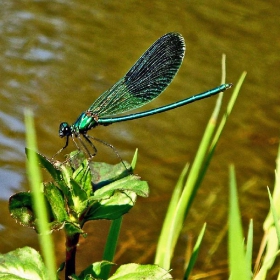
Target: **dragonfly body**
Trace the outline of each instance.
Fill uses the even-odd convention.
[[[140,107],[150,102],[161,94],[171,82],[177,73],[183,61],[185,50],[185,45],[183,37],[177,33],[167,33],[156,41],[138,60],[123,78],[122,78],[108,90],[103,93],[90,107],[87,111],[83,112],[71,126],[65,122],[61,123],[59,129],[59,137],[66,137],[66,145],[58,152],[67,147],[69,137],[77,137],[81,140],[79,135],[83,135],[86,140],[91,144],[87,131],[99,125],[108,125],[118,122],[131,120],[140,118],[163,112],[206,98],[230,88],[233,84],[224,84],[215,88],[171,104],[150,110],[138,113],[130,114],[124,116],[114,117],[115,115],[129,111]]]

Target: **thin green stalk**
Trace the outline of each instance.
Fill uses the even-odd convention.
[[[118,240],[122,223],[122,217],[112,221],[111,224],[106,243],[105,248],[103,254],[103,260],[110,261],[108,262],[113,262],[114,257],[116,250]],[[111,266],[105,266],[99,276],[103,279],[107,279],[109,276],[111,268]],[[138,149],[136,149],[134,156],[131,163],[132,168],[135,169],[137,160],[138,153]]]
[[[222,120],[220,122],[214,135],[204,163],[201,170],[200,175],[197,180],[195,189],[197,189],[200,185],[207,171],[209,165],[214,154],[216,146],[224,128],[228,118],[231,113],[238,96],[239,93],[247,73],[243,72],[234,88],[233,94],[232,94],[227,106],[226,111],[223,116]],[[210,122],[211,124],[211,119]]]
[[[107,240],[103,255],[103,260],[113,262],[114,257],[117,245],[119,235],[123,218],[121,216],[120,218],[112,221]],[[110,274],[111,266],[105,266],[102,271],[100,275],[100,278],[103,279],[108,279]]]
[[[31,111],[25,111],[25,121],[27,133],[26,134],[26,138],[27,146],[30,150],[30,152],[27,163],[28,178],[30,183],[32,198],[35,214],[37,218],[37,224],[39,235],[39,241],[43,256],[49,275],[50,279],[56,279],[56,270],[55,259],[54,246],[53,241],[50,234],[50,230],[48,224],[48,217],[47,210],[42,189],[42,180],[37,157],[34,151],[37,150],[36,138],[35,133],[33,117]]]
[[[247,280],[251,279],[251,274],[250,267],[246,261],[248,260],[245,255],[244,244],[244,239],[242,231],[241,217],[238,202],[237,186],[236,182],[234,166],[230,165],[229,176],[230,197],[229,206],[229,237],[228,244],[229,256],[230,280]]]
[[[177,206],[181,196],[186,176],[190,164],[186,164],[186,165],[181,173],[179,178],[174,189],[173,193],[167,212],[162,228],[158,243],[157,248],[155,259],[155,264],[159,264],[162,268],[164,263],[165,267],[169,267],[169,260],[171,259],[173,252],[171,245],[173,241],[173,234],[171,226],[173,222],[174,216],[176,213]]]
[[[178,201],[176,207],[172,212],[167,214],[168,222],[166,217],[159,241],[156,254],[155,263],[166,269],[169,269],[172,255],[185,219],[192,202],[199,187],[205,175],[216,146],[218,140],[224,127],[229,114],[232,110],[234,104],[242,83],[246,75],[244,72],[238,83],[230,100],[224,117],[219,125],[214,136],[218,116],[221,106],[222,94],[219,95],[217,102],[210,119],[208,123],[199,147],[192,166],[191,167],[187,180],[179,200]],[[225,83],[225,56],[223,56],[222,63],[222,83]]]
[[[249,225],[248,233],[247,236],[246,253],[245,258],[246,256],[246,263],[248,266],[247,268],[249,272],[251,270],[252,264],[253,246],[253,221],[251,218]]]
[[[177,203],[175,211],[172,212],[173,217],[170,221],[170,224],[165,226],[165,230],[169,232],[160,234],[169,236],[164,245],[162,242],[158,245],[155,263],[168,270],[170,267],[170,263],[173,252],[180,233],[183,225],[183,222],[187,214],[195,194],[198,187],[197,182],[201,176],[200,177],[200,173],[203,167],[203,163],[209,147],[211,140],[215,130],[218,114],[221,108],[221,104],[222,94],[219,94],[214,110],[210,119],[207,126],[200,144],[198,150],[191,168],[180,198]],[[225,77],[225,72],[222,76]],[[225,60],[222,61],[225,63]]]
[[[196,262],[198,255],[202,242],[203,237],[206,229],[206,223],[205,223],[198,237],[194,247],[193,250],[193,252],[189,261],[187,268],[185,272],[184,277],[183,279],[185,280],[189,279],[189,277],[194,266]]]

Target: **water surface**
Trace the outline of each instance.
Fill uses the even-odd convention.
[[[210,254],[211,247],[224,226],[228,207],[228,164],[233,163],[236,167],[244,225],[247,226],[250,218],[254,219],[257,245],[262,235],[262,220],[268,208],[268,201],[266,197],[266,186],[273,187],[275,162],[278,144],[280,112],[279,95],[280,82],[279,75],[280,58],[279,53],[279,12],[275,1],[242,2],[213,2],[181,1],[173,4],[169,1],[128,1],[124,3],[113,1],[74,1],[0,1],[0,72],[1,76],[0,107],[0,170],[2,215],[0,221],[2,232],[0,239],[1,253],[26,245],[38,247],[35,234],[31,230],[20,227],[8,216],[7,199],[16,191],[29,189],[25,168],[25,129],[23,121],[23,108],[29,108],[34,112],[40,152],[50,157],[65,143],[58,136],[58,127],[61,121],[73,122],[104,91],[121,78],[140,56],[154,41],[165,33],[173,31],[180,32],[186,40],[186,57],[177,77],[162,96],[143,109],[149,109],[170,103],[217,86],[220,82],[222,53],[227,54],[227,82],[236,83],[242,71],[246,70],[248,74],[240,96],[220,141],[206,177],[188,218],[173,265],[175,276],[181,277],[185,246],[192,236],[196,236],[205,220],[209,225],[196,271],[208,272],[217,268],[226,269],[228,265],[222,260],[226,259],[226,235],[215,251]],[[180,172],[187,161],[191,163],[216,99],[211,98],[156,116],[94,129],[90,134],[114,145],[125,160],[130,160],[136,148],[139,148],[139,159],[136,172],[151,185],[151,196],[147,199],[139,199],[135,208],[125,217],[118,256],[116,262],[138,262],[147,263],[153,261],[154,248],[173,187]],[[81,240],[79,269],[101,258],[108,223],[103,221],[96,228],[94,224],[86,226],[89,236],[86,240]],[[116,156],[105,147],[98,147],[99,152],[96,161],[118,162]],[[62,243],[57,249],[59,261],[62,261],[63,236],[58,233],[55,238]],[[83,254],[88,242],[98,242],[98,247]],[[216,279],[225,279],[227,274],[219,273]],[[226,92],[224,100],[228,100],[231,92]]]

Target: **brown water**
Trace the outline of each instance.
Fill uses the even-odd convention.
[[[23,121],[23,110],[28,107],[34,111],[40,152],[50,157],[65,143],[58,136],[58,127],[61,121],[73,122],[100,94],[121,78],[139,57],[157,38],[170,31],[180,32],[185,38],[187,47],[185,60],[174,82],[162,96],[143,109],[149,109],[170,103],[217,86],[220,82],[222,53],[227,54],[227,82],[236,83],[242,71],[246,70],[248,74],[240,96],[220,141],[206,177],[188,217],[173,264],[173,276],[181,277],[185,246],[197,235],[204,222],[209,224],[195,273],[219,270],[211,279],[227,279],[226,248],[226,235],[215,250],[211,247],[222,231],[227,216],[228,202],[228,165],[233,162],[236,167],[244,225],[246,229],[250,218],[254,219],[256,247],[262,235],[262,221],[268,208],[266,186],[273,187],[275,162],[279,139],[280,106],[278,94],[280,86],[279,73],[280,61],[279,10],[276,1],[247,1],[234,2],[226,1],[176,1],[127,1],[123,2],[111,1],[0,1],[0,81],[1,89],[0,120],[1,124],[0,141],[0,171],[2,207],[0,245],[1,253],[26,245],[38,248],[36,236],[31,230],[20,227],[8,216],[7,198],[16,191],[29,189],[25,169],[25,129]],[[131,160],[135,148],[139,148],[137,173],[149,182],[152,191],[148,199],[139,199],[136,206],[125,218],[116,263],[131,262],[151,263],[162,221],[174,184],[185,163],[192,161],[215,101],[214,97],[157,116],[95,129],[91,134],[114,145],[124,159]],[[95,261],[100,260],[108,226],[107,222],[101,221],[97,227],[92,223],[86,226],[89,236],[86,240],[81,240],[78,270]],[[99,153],[96,160],[114,162],[118,161],[112,152],[103,147],[98,147]],[[63,236],[58,233],[55,237],[61,246],[57,248],[59,263],[62,259]],[[83,253],[91,242],[99,245]],[[228,100],[231,92],[227,92],[224,99]]]

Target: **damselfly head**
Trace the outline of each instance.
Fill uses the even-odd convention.
[[[62,122],[59,127],[59,136],[62,138],[66,136],[70,136],[72,133],[70,125],[66,122]]]

